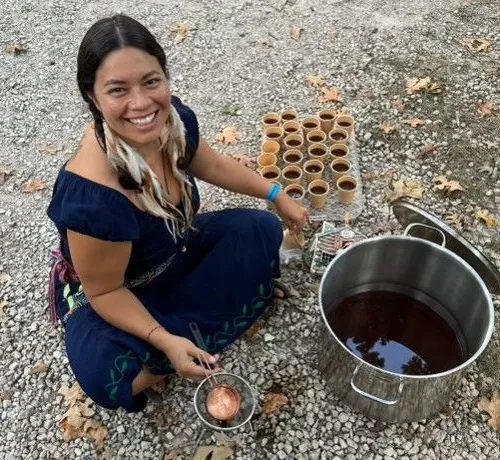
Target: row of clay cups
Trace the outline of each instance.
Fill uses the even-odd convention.
[[[285,133],[289,134],[301,130],[306,133],[315,130],[322,130],[326,135],[333,129],[342,129],[346,131],[351,135],[354,128],[354,120],[352,116],[345,114],[339,114],[332,110],[327,109],[319,111],[317,116],[307,117],[299,123],[297,110],[285,110],[280,114],[273,112],[266,114],[262,119],[261,123],[264,129],[265,133],[268,128],[272,127],[277,128],[281,127]]]
[[[307,150],[308,154],[307,159],[314,159],[326,164],[327,158],[340,159],[347,159],[350,154],[349,147],[344,144],[340,144],[336,143],[329,147],[321,143],[316,143],[309,146]],[[266,166],[278,165],[278,155],[279,151],[273,140],[273,144],[265,143],[263,144],[261,153],[257,159],[257,164],[259,170]],[[285,166],[292,165],[301,165],[305,158],[303,151],[296,149],[285,150],[283,157],[283,162]]]
[[[334,128],[327,135],[321,130],[318,129],[307,132],[305,136],[299,131],[291,133],[285,133],[281,127],[266,128],[264,140],[262,144],[263,150],[265,145],[277,145],[279,149],[284,151],[292,149],[305,151],[309,145],[321,143],[325,144],[329,142],[333,144],[349,144],[350,136],[349,132],[343,129]],[[276,144],[267,144],[272,142]]]
[[[291,165],[285,166],[282,171],[277,165],[266,166],[259,171],[263,177],[273,182],[279,183],[281,180],[285,186],[285,192],[289,194],[293,199],[302,200],[305,194],[305,190],[301,183],[304,178],[307,185],[307,189],[315,204],[311,202],[311,206],[315,208],[323,207],[326,202],[326,196],[330,189],[328,182],[323,179],[325,164],[318,160],[312,159],[305,162],[302,168],[297,165]],[[358,185],[357,180],[350,174],[351,170],[351,165],[349,161],[345,159],[336,159],[330,165],[333,181],[337,190],[339,201],[343,204],[349,204],[353,201]],[[325,185],[325,193],[319,188],[311,188],[311,184],[320,184]],[[317,204],[322,202],[321,206]]]

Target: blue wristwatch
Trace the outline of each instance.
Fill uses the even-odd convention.
[[[276,199],[278,195],[281,190],[281,186],[275,183],[273,183],[269,192],[266,198],[269,202],[274,202]]]

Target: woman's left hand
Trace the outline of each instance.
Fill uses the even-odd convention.
[[[309,214],[306,208],[297,204],[297,202],[291,199],[285,192],[281,191],[278,195],[274,203],[278,214],[293,234],[298,234],[303,231],[304,226],[309,220]]]

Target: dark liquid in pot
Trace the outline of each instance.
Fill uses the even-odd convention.
[[[269,138],[278,138],[280,137],[280,133],[278,132],[270,132],[272,133],[268,133],[267,136]]]
[[[290,146],[294,146],[292,147],[299,146],[301,143],[301,141],[293,139],[292,140],[288,140],[287,143]]]
[[[317,135],[319,136],[310,136],[310,141],[316,143],[320,142],[324,140],[324,137]]]
[[[278,173],[272,172],[267,172],[263,174],[263,178],[264,177],[267,179],[274,179],[278,177]]]
[[[430,307],[408,296],[398,293],[382,291],[362,293],[347,298],[334,308],[328,319],[334,333],[353,353],[365,361],[373,365],[395,373],[411,375],[428,375],[442,372],[455,368],[464,361],[463,351],[456,334],[447,322]]]
[[[308,129],[316,128],[318,125],[317,123],[309,122],[305,123],[304,122],[304,127]]]
[[[346,152],[344,150],[338,149],[333,149],[331,152],[333,156],[339,157],[347,155],[346,154]]]
[[[331,135],[332,139],[337,140],[343,140],[347,137],[344,134],[340,133],[335,133]]]
[[[313,148],[315,149],[311,149],[311,154],[317,156],[321,156],[327,153],[326,152],[326,151],[322,149],[318,148]]]

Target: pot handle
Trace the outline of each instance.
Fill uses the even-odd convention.
[[[386,405],[393,405],[397,404],[400,400],[404,385],[403,381],[400,377],[400,382],[398,387],[396,399],[390,400],[380,398],[364,391],[359,388],[354,382],[362,363],[358,364],[353,372],[350,382],[352,389],[356,392],[362,396],[380,403]]]
[[[426,224],[418,223],[412,223],[407,226],[404,231],[403,236],[413,236],[411,235],[410,234],[410,230],[415,227],[421,227],[425,228],[430,229],[436,232],[441,236],[442,240],[440,244],[443,247],[447,246],[446,245],[446,237],[443,231],[435,227]],[[419,236],[415,237],[426,240],[428,239],[424,238],[423,238]]]

